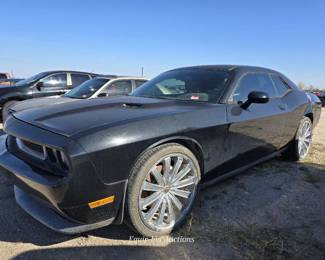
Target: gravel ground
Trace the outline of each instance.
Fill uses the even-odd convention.
[[[125,226],[112,226],[91,232],[84,236],[67,236],[55,233],[35,221],[16,205],[13,194],[13,187],[11,182],[0,175],[0,259],[21,258],[41,259],[56,258],[64,259],[79,258],[103,259],[110,258],[138,258],[145,259],[154,257],[174,259],[179,258],[257,259],[267,258],[276,259],[325,259],[325,110],[323,109],[322,118],[314,134],[314,143],[310,154],[303,163],[295,163],[284,161],[279,158],[270,161],[253,168],[238,176],[205,189],[201,192],[199,200],[188,222],[171,237],[166,237],[156,240],[133,240],[138,237]]]

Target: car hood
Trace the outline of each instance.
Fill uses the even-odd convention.
[[[190,101],[186,102],[162,99],[158,99],[135,97],[129,97],[102,98],[83,100],[78,100],[75,102],[69,102],[65,104],[52,104],[41,108],[43,109],[28,109],[13,114],[15,118],[33,125],[68,137],[96,128],[107,127],[111,127],[139,120],[144,120],[152,117],[172,115],[172,114],[189,112],[194,109],[196,110],[207,105],[197,102]]]
[[[19,88],[15,85],[9,85],[11,86],[1,83],[0,84],[0,92],[7,92],[8,90],[12,90],[14,88]]]
[[[76,101],[78,99],[67,98],[69,97],[55,96],[50,96],[52,97],[36,98],[27,100],[20,102],[18,102],[13,106],[9,109],[13,112],[17,112],[22,111],[28,109],[38,108],[51,105],[64,103]]]

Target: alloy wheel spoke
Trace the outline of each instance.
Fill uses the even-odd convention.
[[[172,193],[168,193],[168,195],[172,202],[176,207],[179,211],[181,210],[183,206],[181,202],[180,202],[178,198],[175,197]]]
[[[145,209],[145,208],[153,203],[157,200],[158,200],[161,194],[162,193],[158,191],[156,192],[155,192],[149,196],[145,198],[140,199],[140,207],[141,209]]]
[[[161,174],[155,166],[151,171],[155,179],[159,185],[164,185],[165,183],[163,178]]]
[[[148,182],[149,181],[145,181],[143,186],[143,190],[150,191],[162,191],[163,187],[160,185]]]
[[[154,214],[158,211],[159,205],[160,207],[162,200],[163,202],[164,197],[162,194],[159,198],[159,200],[155,202],[155,203],[148,212],[149,213],[145,214],[145,218],[148,222],[149,221],[153,218]]]
[[[183,158],[181,157],[177,157],[177,160],[173,168],[173,173],[172,171],[171,179],[174,179],[180,168],[183,162]]]
[[[172,158],[168,157],[164,159],[163,162],[163,174],[166,181],[168,183],[170,179],[170,173],[171,163],[171,159]]]
[[[167,206],[167,202],[165,198],[164,197],[161,208],[159,212],[158,225],[162,225],[163,223],[164,218]]]
[[[190,196],[191,192],[188,191],[175,188],[172,188],[170,192],[175,195],[178,196],[185,198],[188,198]]]
[[[175,214],[171,200],[167,195],[167,200],[168,212],[168,216],[169,224],[173,224],[175,221]]]
[[[180,180],[186,176],[191,170],[191,168],[190,164],[187,164],[181,171],[180,170],[178,174],[176,174],[176,175],[172,181],[175,182],[179,181]]]
[[[181,181],[179,181],[174,184],[173,183],[173,188],[179,188],[177,189],[181,188],[194,184],[196,180],[196,177],[192,176],[190,177],[189,177]]]
[[[303,156],[304,156],[306,152],[306,149],[304,145],[302,143],[301,154]]]

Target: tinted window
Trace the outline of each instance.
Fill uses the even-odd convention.
[[[71,74],[72,85],[72,89],[73,88],[90,79],[90,77],[86,74]]]
[[[131,92],[132,90],[132,85],[130,80],[125,80],[121,81],[117,81],[110,84],[100,93],[105,93],[109,95],[109,96],[120,95],[125,95]]]
[[[62,73],[58,74],[55,74],[48,77],[42,80],[44,88],[45,87],[51,87],[62,88],[66,88],[67,86],[67,77],[66,73]]]
[[[16,83],[18,84],[15,85],[20,86],[33,83],[41,79],[42,78],[47,76],[48,74],[47,72],[43,72],[41,73],[40,73],[26,79],[22,80]]]
[[[271,76],[274,83],[276,87],[279,94],[279,96],[283,96],[289,89],[285,84],[278,76],[274,75]]]
[[[249,93],[253,91],[260,91],[265,92],[270,96],[268,97],[273,97],[277,96],[275,90],[274,86],[269,76],[270,75],[259,73],[260,74],[254,73],[249,73],[242,77],[233,95],[233,101],[236,102],[240,101],[245,102],[247,99]]]
[[[104,85],[109,81],[109,79],[101,78],[94,78],[84,82],[80,85],[74,88],[66,94],[64,95],[71,98],[85,99],[90,97]]]
[[[140,86],[146,82],[147,81],[139,80],[135,80],[135,86],[136,88]]]
[[[195,101],[216,102],[221,96],[230,76],[228,72],[210,69],[200,68],[195,68],[193,69],[182,69],[166,72],[145,83],[134,91],[131,95],[138,96],[160,98],[168,99],[187,100]]]

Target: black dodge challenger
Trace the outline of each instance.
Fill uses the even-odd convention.
[[[111,224],[120,224],[124,220],[139,233],[149,237],[167,234],[182,223],[191,210],[198,192],[200,181],[210,182],[231,176],[247,168],[279,154],[294,160],[300,160],[306,156],[311,145],[313,128],[319,119],[320,109],[315,109],[307,95],[285,76],[273,70],[244,66],[195,66],[168,71],[147,82],[128,96],[105,99],[82,100],[65,104],[55,104],[39,109],[30,109],[12,114],[5,123],[4,129],[7,135],[1,138],[0,172],[9,176],[15,182],[15,194],[17,203],[31,215],[45,225],[57,231],[65,233],[79,233]]]

